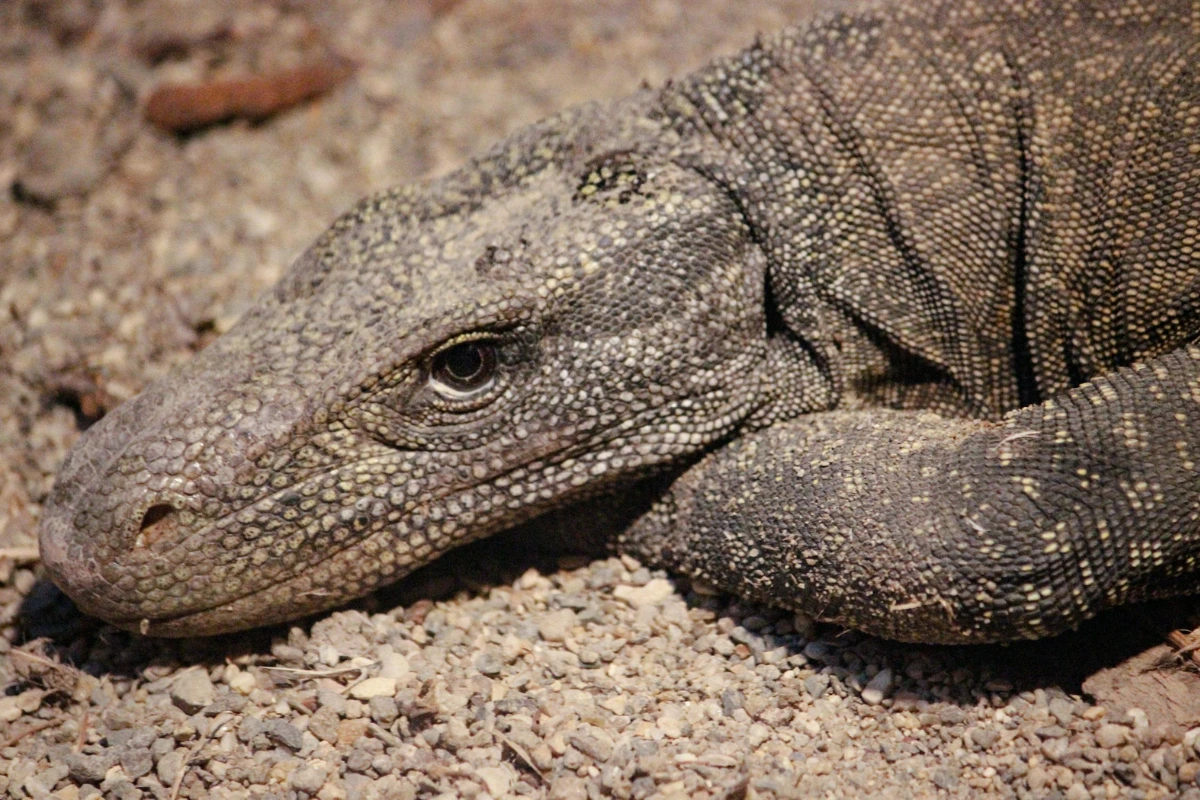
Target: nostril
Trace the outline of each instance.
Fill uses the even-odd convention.
[[[138,535],[135,541],[135,547],[146,547],[151,545],[168,533],[175,524],[176,516],[176,509],[168,504],[155,504],[148,508],[142,518]]]

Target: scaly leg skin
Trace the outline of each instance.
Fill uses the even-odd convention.
[[[678,479],[664,497],[625,534],[620,546],[639,557],[695,576],[733,594],[795,609],[889,638],[927,643],[973,643],[1049,636],[1071,628],[1104,609],[1131,601],[1197,591],[1200,536],[1200,348],[1189,347],[1095,380],[1047,402],[1015,411],[997,423],[944,419],[931,414],[882,410],[817,414],[749,434],[707,457]]]

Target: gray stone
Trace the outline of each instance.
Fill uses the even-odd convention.
[[[272,741],[293,751],[299,751],[303,745],[303,735],[294,725],[282,719],[275,718],[263,722],[263,733]]]
[[[952,767],[939,767],[932,772],[931,778],[933,783],[940,788],[950,791],[957,787],[959,780],[959,773],[957,769]]]
[[[263,724],[262,720],[252,716],[247,716],[242,719],[237,728],[237,738],[244,743],[249,743],[253,741],[255,737],[263,733]]]
[[[803,680],[803,685],[805,690],[814,700],[819,699],[825,695],[829,689],[830,683],[830,676],[823,674],[814,674]]]
[[[973,728],[970,732],[970,738],[976,745],[984,749],[992,747],[1000,739],[1000,734],[997,730],[986,728]]]
[[[347,698],[338,692],[323,690],[317,692],[317,703],[320,708],[324,709],[328,709],[338,716],[345,716],[347,705]]]
[[[292,772],[289,781],[289,785],[298,792],[309,795],[316,794],[323,786],[327,777],[327,770],[307,765]]]
[[[725,689],[721,694],[722,714],[727,717],[733,715],[736,710],[743,707],[745,700],[743,693],[735,689]]]
[[[371,768],[374,757],[372,753],[366,751],[360,748],[354,748],[347,756],[345,761],[346,769],[358,773],[365,773]]]
[[[321,740],[332,743],[337,741],[339,718],[331,706],[322,706],[310,717],[308,731]]]
[[[111,168],[111,158],[99,144],[95,124],[85,120],[70,119],[44,128],[37,133],[26,148],[18,179],[21,193],[38,202],[50,204],[68,196],[85,194],[95,187]]]
[[[575,612],[569,609],[558,609],[558,610],[545,613],[538,621],[538,632],[542,639],[549,642],[563,642],[576,622]]]
[[[965,721],[966,715],[963,709],[955,705],[949,705],[938,711],[938,718],[943,724],[950,725],[960,724]]]
[[[1057,696],[1049,701],[1049,710],[1052,716],[1064,727],[1069,726],[1075,715],[1075,711],[1074,704],[1068,700]]]
[[[391,725],[397,718],[399,714],[398,705],[393,697],[373,697],[368,702],[368,709],[372,720],[386,727]]]
[[[123,779],[114,783],[105,790],[106,797],[116,800],[144,800],[143,792],[139,789],[129,780]]]
[[[123,750],[120,756],[120,763],[123,770],[130,779],[134,780],[150,773],[154,766],[152,754],[148,748],[133,747]]]
[[[889,669],[882,669],[870,680],[862,692],[862,699],[869,705],[879,705],[887,694],[892,690],[893,672]]]
[[[156,773],[161,783],[167,786],[172,786],[177,777],[179,772],[184,766],[188,753],[188,749],[180,747],[160,757],[156,765]]]
[[[79,783],[99,784],[104,778],[108,770],[118,762],[118,755],[111,750],[105,750],[98,754],[88,755],[76,753],[68,754],[65,758],[65,763],[68,769],[71,779]]]
[[[39,773],[29,776],[23,783],[23,787],[33,800],[42,800],[47,797],[59,782],[68,776],[69,768],[64,764],[53,765]]]
[[[206,671],[202,669],[193,669],[180,674],[174,681],[171,690],[171,698],[173,703],[186,713],[193,714],[198,712],[214,702],[215,695],[214,686]]]
[[[491,676],[497,675],[502,671],[504,664],[503,656],[494,648],[487,648],[477,655],[474,660],[474,664],[477,670],[484,675]]]
[[[603,731],[592,726],[585,726],[580,729],[572,732],[567,737],[567,741],[579,751],[598,762],[605,762],[612,756],[614,743],[609,735]]]

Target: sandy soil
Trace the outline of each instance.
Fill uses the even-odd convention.
[[[902,646],[814,624],[805,618],[703,595],[629,560],[548,559],[489,546],[450,559],[353,608],[298,625],[203,641],[146,641],[82,618],[39,574],[35,550],[38,512],[68,446],[91,421],[200,349],[233,322],[338,212],[373,190],[445,171],[509,131],[568,105],[663,81],[832,2],[473,0],[216,2],[28,0],[0,4],[0,681],[0,793],[13,798],[260,797],[698,797],[1198,797],[1199,682],[1156,645],[1164,631],[1186,623],[1186,609],[1164,605],[1114,614],[1054,642],[1003,648],[944,649]],[[356,75],[331,94],[260,123],[232,122],[180,137],[157,131],[141,117],[146,97],[161,82],[263,73],[308,64],[333,52],[359,61]]]

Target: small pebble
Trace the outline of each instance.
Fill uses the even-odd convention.
[[[391,725],[397,718],[399,714],[398,705],[393,697],[387,696],[373,697],[368,701],[369,712],[372,720],[386,727]]]
[[[503,669],[504,661],[501,653],[494,649],[488,648],[475,657],[474,662],[476,668],[482,675],[493,676],[500,674]]]
[[[674,593],[674,588],[670,581],[662,578],[655,578],[649,580],[641,586],[619,585],[613,591],[613,596],[636,608],[660,604]]]
[[[1100,747],[1109,748],[1120,747],[1126,743],[1128,736],[1128,729],[1123,726],[1109,723],[1099,725],[1095,733],[1095,738],[1097,743]]]
[[[665,735],[670,738],[678,738],[683,735],[683,721],[675,717],[662,716],[657,719],[655,723],[658,728]]]
[[[359,718],[342,720],[337,727],[337,735],[336,742],[339,749],[345,749],[353,745],[366,734],[370,720]]]
[[[1075,716],[1075,711],[1074,704],[1062,698],[1055,697],[1049,703],[1049,711],[1058,721],[1060,725],[1068,726]]]
[[[379,677],[395,679],[398,682],[405,678],[410,672],[410,665],[406,657],[402,654],[391,651],[387,651],[380,656],[380,664]]]
[[[108,749],[99,754],[84,754],[72,752],[67,754],[64,759],[71,778],[80,783],[86,783],[99,784],[105,777],[109,769],[117,763],[118,757],[112,749]]]
[[[15,701],[16,706],[19,711],[25,714],[33,714],[41,707],[43,698],[47,694],[43,689],[27,689],[16,696]]]
[[[330,706],[322,706],[309,718],[308,731],[320,740],[327,742],[336,742],[338,735],[338,725],[341,719]]]
[[[178,748],[160,757],[156,765],[156,774],[163,785],[169,786],[173,784],[179,772],[183,767],[189,751],[185,748]]]
[[[360,700],[369,700],[375,697],[390,697],[396,694],[397,684],[396,679],[389,677],[371,677],[352,686],[349,693],[354,698]]]
[[[1065,793],[1065,800],[1089,800],[1091,795],[1084,783],[1076,782],[1069,786]]]
[[[549,642],[561,642],[565,640],[569,632],[576,622],[576,613],[569,609],[559,609],[542,615],[538,622],[538,632],[542,639]]]
[[[241,672],[231,677],[228,683],[231,689],[244,696],[250,695],[257,687],[255,676],[248,672]]]
[[[48,795],[59,781],[67,777],[69,770],[65,764],[52,765],[47,769],[29,777],[23,782],[23,789],[35,800],[40,800]],[[9,794],[14,797],[19,796],[10,790]]]
[[[263,733],[272,741],[293,751],[299,751],[303,745],[303,735],[295,726],[283,719],[275,718],[266,721],[263,725]]]
[[[868,683],[862,692],[862,699],[869,705],[876,705],[880,704],[892,687],[893,675],[891,669],[881,669]]]
[[[0,722],[12,723],[21,717],[24,713],[18,705],[16,696],[7,696],[5,697],[0,697]]]
[[[499,798],[508,794],[512,785],[514,775],[510,769],[502,766],[478,767],[475,772],[484,782],[489,793],[495,798]]]
[[[803,684],[805,690],[814,700],[822,698],[829,689],[830,679],[829,675],[817,673],[804,679]]]
[[[937,715],[939,720],[944,724],[949,725],[953,725],[960,724],[965,721],[966,715],[963,709],[956,705],[947,705],[940,710]]]
[[[954,790],[957,786],[959,782],[959,774],[957,768],[947,767],[939,767],[932,771],[931,779],[935,786],[950,791]]]
[[[187,713],[195,713],[213,703],[215,691],[214,686],[207,672],[202,669],[193,669],[180,674],[173,682],[171,692],[171,698],[175,705]]]
[[[614,744],[611,737],[603,731],[588,725],[584,730],[574,731],[567,737],[570,744],[583,753],[598,762],[606,762],[612,755]]]
[[[826,664],[833,665],[840,661],[840,651],[824,642],[818,641],[811,641],[804,647],[803,654],[809,661],[817,661]]]
[[[807,640],[813,639],[816,633],[816,621],[809,615],[802,612],[797,612],[793,618],[793,626],[797,635],[802,639]]]
[[[293,771],[289,779],[290,786],[296,791],[310,795],[316,794],[324,784],[328,773],[325,769],[313,766],[304,766]]]
[[[984,749],[990,748],[996,744],[1000,737],[1000,732],[994,729],[988,728],[973,728],[970,732],[971,739],[975,744]]]
[[[628,703],[628,696],[621,694],[605,699],[599,705],[617,715],[625,715]]]
[[[127,750],[121,754],[120,763],[128,778],[135,780],[151,772],[154,767],[152,753],[147,749],[136,747]]]

